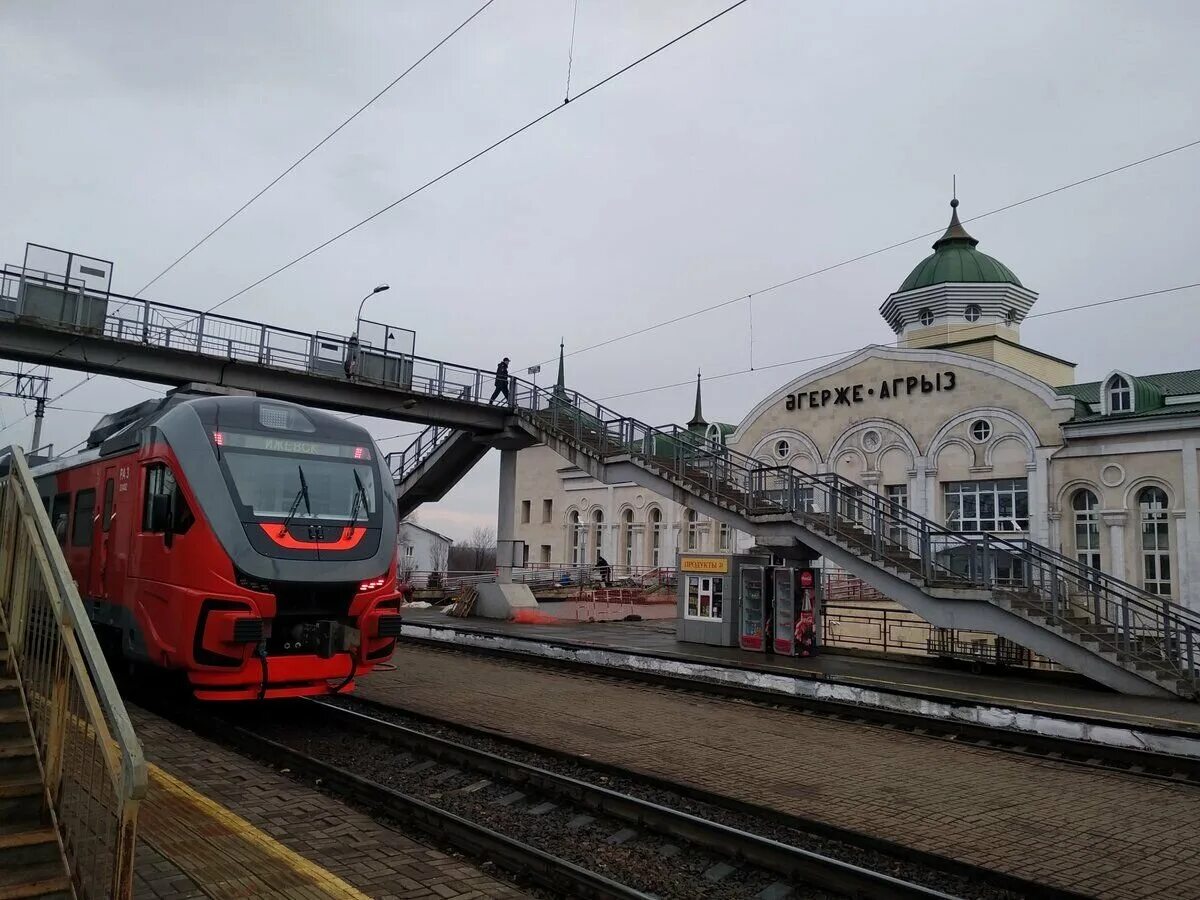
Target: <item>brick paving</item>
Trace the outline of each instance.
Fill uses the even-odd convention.
[[[482,900],[486,898],[522,898],[527,895],[489,876],[469,864],[420,843],[337,801],[131,705],[129,710],[149,761],[247,822],[288,849],[299,854],[362,894],[383,900]],[[135,893],[138,900],[189,900],[201,896],[269,896],[257,879],[264,875],[231,852],[220,872],[207,868],[197,872],[182,850],[175,849],[182,824],[144,809],[140,822]],[[337,892],[273,884],[271,894],[282,897],[335,897]],[[205,825],[205,838],[212,841],[215,826]],[[155,803],[154,777],[147,805]]]
[[[1002,753],[867,725],[841,722],[719,698],[708,698],[522,663],[407,645],[396,655],[397,671],[374,674],[360,682],[359,695],[448,720],[486,728],[543,745],[702,788],[1030,879],[1104,898],[1200,897],[1200,788]]]

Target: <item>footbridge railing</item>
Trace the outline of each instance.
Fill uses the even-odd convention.
[[[577,393],[543,389],[521,382],[515,400],[517,409],[532,425],[603,460],[625,457],[716,503],[750,517],[787,517],[850,548],[858,556],[922,582],[926,588],[985,592],[1031,618],[1041,619],[1078,641],[1110,651],[1129,666],[1150,671],[1193,692],[1200,688],[1200,615],[1168,599],[1147,592],[1026,539],[949,529],[834,473],[810,475],[788,466],[770,466],[707,440],[702,434],[677,426],[657,428],[618,413]]]
[[[0,625],[9,637],[9,675],[17,677],[31,722],[36,752],[43,773],[56,826],[78,898],[131,898],[138,805],[146,793],[147,771],[140,744],[105,661],[21,450],[7,451],[7,473],[0,480]]]

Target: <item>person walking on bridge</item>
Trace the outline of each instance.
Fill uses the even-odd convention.
[[[503,394],[508,405],[512,406],[512,399],[510,394],[509,383],[510,378],[508,368],[510,360],[506,356],[497,366],[495,374],[495,388],[488,403],[493,403],[499,395]]]

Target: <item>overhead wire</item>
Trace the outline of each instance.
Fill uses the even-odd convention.
[[[1143,300],[1187,290],[1200,289],[1200,281],[1188,283],[1054,309],[1027,315],[1023,321],[1138,300]],[[710,382],[792,366],[846,356],[863,348],[853,347],[835,351],[702,377],[701,382]],[[601,402],[663,391],[696,384],[696,378],[612,394],[596,399]],[[995,327],[993,322],[974,325],[956,326],[952,333],[956,339],[977,330],[984,330]],[[404,437],[410,437],[421,433],[422,430],[404,432],[375,440],[380,443]],[[31,414],[27,415],[0,428],[0,434],[18,424]],[[900,345],[900,340],[874,345],[884,347],[896,347]],[[54,403],[60,398],[55,398],[47,403]]]
[[[809,271],[751,291],[742,292],[725,300],[565,353],[565,357],[572,357],[598,349],[750,299],[870,258],[945,232],[943,227],[891,243],[873,250]],[[963,225],[996,215],[1159,159],[1200,146],[1200,138],[1176,146],[1001,206],[962,220]],[[541,361],[543,365],[557,360],[557,356]]]
[[[483,4],[387,84],[270,181],[139,289],[132,297],[136,298],[182,262],[299,166],[330,140],[431,56],[496,1],[487,0]],[[76,387],[91,381],[96,375],[90,372]],[[119,376],[124,381],[138,387],[143,387],[130,379]]]
[[[281,181],[425,61],[495,2],[495,0],[487,0],[483,4],[412,63],[305,152],[218,224],[197,241],[134,294],[136,298],[178,265]]]
[[[1032,319],[1141,299],[1145,299],[1186,290],[1200,288],[1200,281],[1191,283],[1040,312],[1026,316],[1024,322]],[[741,369],[710,376],[703,376],[700,380],[704,382],[713,381],[807,363],[846,356],[863,348],[855,347],[776,363]],[[613,394],[598,398],[599,402],[646,394],[696,384],[695,378],[682,381]],[[956,327],[951,333],[956,339],[972,331],[994,328],[994,322],[985,324]],[[893,341],[873,346],[890,347],[900,347],[901,341]]]
[[[434,177],[265,275],[206,310],[212,312],[277,276],[388,212],[553,116],[568,106],[565,101],[540,114]],[[594,83],[577,95],[572,102],[576,102],[637,67],[749,1],[737,0],[731,4],[699,23]]]
[[[205,310],[209,314],[278,275],[448,177],[557,113],[566,106],[565,102],[546,111],[426,182],[304,253]],[[599,89],[748,2],[748,0],[737,0],[718,12],[594,83],[576,96],[577,100]],[[93,373],[53,399],[52,403],[61,399],[91,380]],[[58,356],[79,339],[73,338],[53,355]]]

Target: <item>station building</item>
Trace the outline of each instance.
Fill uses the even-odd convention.
[[[1075,364],[1022,343],[1019,328],[1039,298],[1008,266],[983,253],[959,221],[955,199],[949,227],[879,309],[897,338],[894,346],[871,345],[793,380],[765,397],[736,426],[707,424],[701,416],[699,388],[691,427],[707,430],[724,445],[774,466],[787,464],[812,475],[832,471],[952,529],[1030,538],[1158,595],[1200,608],[1200,370],[1139,376],[1115,366],[1098,382],[1075,383]],[[677,551],[731,551],[751,540],[639,486],[603,486],[542,446],[518,454],[518,538],[527,542],[531,561],[592,563],[597,549],[613,564],[672,565]]]

